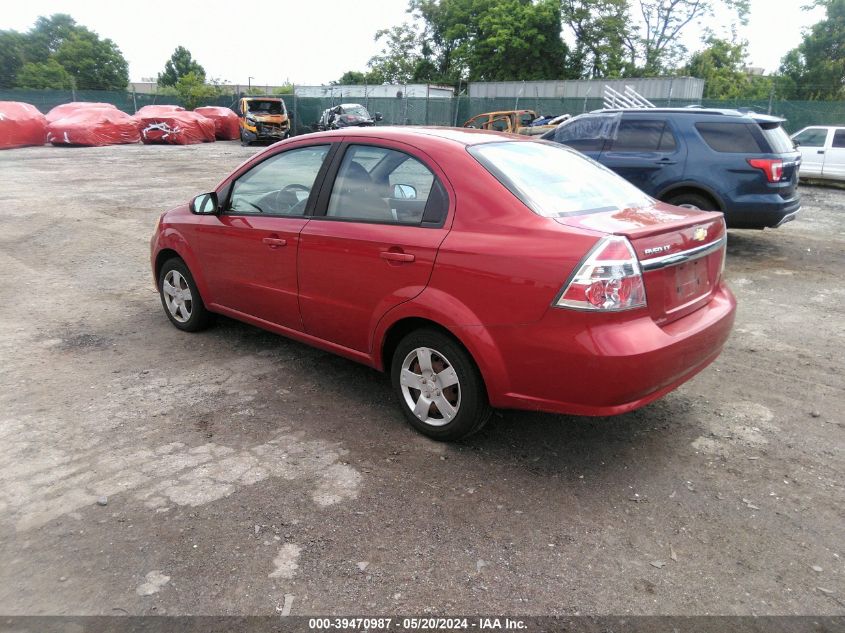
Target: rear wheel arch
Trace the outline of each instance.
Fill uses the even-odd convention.
[[[700,197],[712,202],[714,208],[708,210],[725,211],[724,205],[719,196],[714,192],[708,188],[698,185],[692,184],[676,186],[661,193],[657,199],[668,203],[669,201],[685,195]]]

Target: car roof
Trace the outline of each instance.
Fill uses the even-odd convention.
[[[662,108],[617,108],[594,110],[589,114],[618,113],[661,114],[696,115],[700,116],[704,115],[711,116],[744,117],[750,118],[760,122],[780,123],[785,121],[785,119],[769,115],[757,113],[752,111],[745,111],[733,109],[719,108],[687,107],[681,108],[660,107]]]
[[[529,141],[531,137],[503,133],[494,131],[468,128],[408,126],[380,126],[376,127],[353,128],[309,134],[308,137],[362,137],[377,138],[412,143],[416,140],[438,140],[450,144],[458,144],[466,146],[486,143],[514,141]]]
[[[340,106],[339,107],[345,108],[352,107],[365,107],[358,103],[342,103],[338,105]]]

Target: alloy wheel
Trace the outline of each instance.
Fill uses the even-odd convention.
[[[407,354],[401,366],[400,383],[405,402],[415,417],[424,423],[433,426],[444,426],[453,420],[459,411],[461,400],[461,388],[458,376],[453,366],[443,354],[429,347],[418,347]]]
[[[180,323],[185,323],[191,318],[193,300],[190,288],[186,279],[181,273],[175,270],[171,270],[165,275],[162,286],[162,291],[166,306],[172,317]]]

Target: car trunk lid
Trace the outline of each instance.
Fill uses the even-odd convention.
[[[642,268],[648,308],[656,323],[663,325],[678,319],[700,308],[710,300],[722,277],[726,240],[725,224],[721,213],[696,211],[657,203],[649,207],[596,212],[555,218],[557,222],[572,227],[595,230],[604,233],[626,237],[632,244]]]

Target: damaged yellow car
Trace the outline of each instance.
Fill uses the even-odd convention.
[[[277,96],[251,96],[240,98],[237,113],[239,117],[240,137],[242,145],[248,145],[253,142],[268,142],[273,143],[288,138],[290,134],[290,120],[284,100]]]

